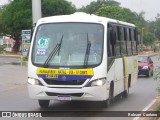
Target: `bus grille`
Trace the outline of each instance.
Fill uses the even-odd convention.
[[[42,79],[49,85],[82,85],[86,80],[87,79],[83,80],[79,80],[65,81],[52,80],[48,79]]]
[[[57,93],[47,92],[45,93],[49,96],[58,96],[60,95],[65,96],[69,96],[80,97],[85,93],[71,93],[65,94]]]

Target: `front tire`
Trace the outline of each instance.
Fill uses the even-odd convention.
[[[114,88],[113,84],[111,84],[109,92],[109,98],[107,100],[103,101],[103,106],[105,107],[109,107],[112,103],[114,99]]]
[[[48,108],[49,104],[50,101],[48,100],[38,100],[39,104],[41,108]]]

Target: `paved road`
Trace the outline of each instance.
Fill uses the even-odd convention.
[[[21,85],[23,85],[27,83],[27,68],[26,66],[22,66],[21,64],[21,60],[20,56],[13,55],[7,56],[8,55],[4,56],[0,55],[0,79],[1,77],[0,82],[0,91],[2,91],[15,88]]]
[[[112,105],[108,108],[101,108],[100,104],[95,102],[56,102],[52,101],[49,108],[46,110],[63,111],[75,111],[79,110],[83,111],[86,110],[90,111],[94,110],[98,111],[140,111],[146,107],[152,100],[156,98],[156,90],[155,90],[158,85],[157,81],[154,81],[152,77],[149,78],[145,77],[139,77],[138,81],[137,82],[130,90],[130,95],[125,99],[119,99]],[[15,88],[10,90],[6,90],[0,91],[0,111],[42,111],[44,110],[40,109],[38,104],[36,100],[32,100],[29,98],[26,84],[21,84],[17,84]],[[9,65],[4,65],[0,67],[0,80],[3,84],[2,80],[9,81],[12,79],[14,84],[18,81],[19,82],[26,83],[27,74],[27,69],[25,66]],[[122,118],[113,117],[105,118],[107,117],[103,117],[97,118],[96,115],[97,117],[99,113],[96,114],[96,113],[95,112],[94,117],[79,117],[75,119],[94,120],[98,120],[96,119],[105,120],[132,120],[133,118],[126,117],[126,118],[122,117]],[[61,117],[62,115],[59,117],[57,117],[53,120],[64,120],[62,119],[69,120],[73,120],[76,118],[65,117]],[[46,118],[48,120],[52,119],[54,118]],[[37,120],[41,120],[39,117]],[[154,58],[155,60],[158,58]],[[2,87],[1,83],[0,86],[1,87]],[[17,118],[14,119],[17,120]],[[32,118],[29,119],[32,120]],[[77,113],[72,113],[75,114]]]
[[[157,86],[157,82],[152,80],[152,78],[141,77],[140,79],[139,77],[137,84],[130,90],[131,92],[127,99],[119,99],[112,105],[108,108],[101,108],[99,103],[93,102],[54,102],[52,101],[48,110],[61,111],[69,111],[86,110],[90,111],[94,110],[105,111],[140,111],[146,107],[156,96],[156,92],[155,89]],[[25,85],[12,90],[0,92],[1,99],[0,100],[0,111],[42,111],[44,110],[40,109],[38,104],[36,100],[32,100],[29,98],[26,85]],[[115,118],[107,118],[107,120],[115,120]],[[92,120],[96,118],[94,117],[90,117],[92,118],[86,118],[87,120],[93,118]],[[134,118],[125,118],[127,120],[131,120]],[[124,120],[124,118],[117,118],[120,119]],[[96,115],[97,114],[93,115],[96,116]]]

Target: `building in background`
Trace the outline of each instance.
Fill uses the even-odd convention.
[[[3,45],[3,36],[0,36],[0,45]]]
[[[9,37],[5,36],[4,35],[2,40],[0,40],[0,44],[3,45],[4,45],[6,53],[7,52],[12,52],[13,47],[15,43],[15,41]]]

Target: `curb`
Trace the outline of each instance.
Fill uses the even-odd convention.
[[[3,63],[6,64],[11,64],[16,65],[27,66],[28,65],[28,61],[22,61],[22,55],[6,55],[0,54],[0,57],[4,57],[8,58],[6,57],[15,58],[20,58],[20,61],[16,62]]]
[[[10,57],[17,58],[21,58],[21,55],[6,55],[0,54],[0,57]]]

